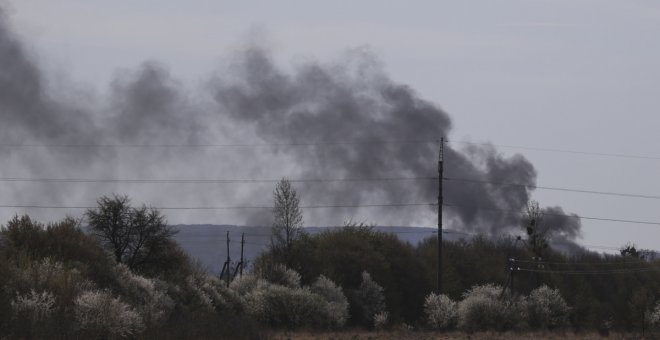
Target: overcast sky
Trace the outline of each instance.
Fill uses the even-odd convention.
[[[3,2],[14,28],[55,78],[65,78],[100,96],[107,91],[112,78],[123,69],[133,68],[146,60],[156,60],[167,66],[176,77],[195,87],[213,70],[227,63],[228,57],[247,39],[258,39],[270,47],[281,64],[292,67],[304,60],[332,61],[354,48],[367,48],[378,58],[393,80],[410,85],[424,98],[443,108],[453,119],[452,141],[466,140],[509,145],[660,157],[660,2],[652,0],[546,0],[412,1],[387,2],[379,1],[177,1],[24,0]],[[538,185],[653,195],[660,195],[660,160],[594,156],[501,148],[507,154],[519,152],[532,161],[538,171]],[[537,190],[533,196],[544,205],[561,205],[566,211],[588,216],[660,222],[660,201],[656,200]],[[660,249],[660,226],[652,226],[583,220],[583,244],[617,246],[631,241],[642,247]]]

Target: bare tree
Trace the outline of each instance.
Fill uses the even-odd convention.
[[[547,242],[548,240],[548,229],[544,222],[544,212],[537,201],[531,200],[533,201],[529,201],[523,214],[522,224],[526,229],[528,238],[527,240],[528,246],[534,255],[541,257],[543,252],[548,246]]]
[[[633,243],[629,243],[620,248],[619,251],[622,257],[629,257],[636,258],[642,260],[654,260],[654,252],[651,250],[646,250],[640,249]]]
[[[143,206],[139,208],[132,208],[128,196],[115,195],[111,197],[103,196],[97,200],[98,208],[88,210],[86,214],[89,221],[89,226],[93,235],[100,239],[108,250],[112,252],[117,262],[126,264],[130,269],[136,269],[151,261],[157,252],[170,244],[171,238],[176,232],[170,229],[167,225],[164,216],[156,209]]]
[[[293,242],[299,238],[303,232],[303,216],[299,204],[299,199],[295,190],[287,179],[283,178],[276,186],[273,194],[274,200],[274,210],[273,208],[274,220],[272,230],[271,246],[275,255],[285,262],[285,264],[290,265],[290,260]]]

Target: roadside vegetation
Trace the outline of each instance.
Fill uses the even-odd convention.
[[[511,271],[511,258],[518,259],[517,266],[539,265],[528,260],[538,255],[538,249],[519,245],[519,240],[509,237],[494,239],[479,237],[444,244],[443,293],[436,294],[437,238],[432,237],[417,245],[402,242],[394,235],[376,231],[368,225],[353,223],[312,236],[303,232],[301,211],[290,206],[277,217],[272,247],[257,258],[246,272],[227,281],[203,271],[176,243],[163,215],[155,209],[133,206],[126,196],[99,198],[97,208],[86,212],[87,226],[72,218],[46,224],[18,215],[3,226],[0,237],[0,335],[10,338],[92,338],[107,339],[130,338],[265,338],[293,332],[299,334],[338,334],[356,332],[442,334],[526,334],[605,334],[624,332],[653,332],[660,323],[660,263],[623,251],[621,255],[602,255],[585,252],[570,257],[547,249],[542,249],[546,272]],[[621,268],[621,274],[602,274],[603,266]],[[634,272],[622,270],[639,268]]]

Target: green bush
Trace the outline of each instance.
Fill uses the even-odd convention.
[[[352,293],[362,284],[362,272],[367,271],[384,289],[385,302],[388,307],[389,319],[394,323],[403,321],[411,323],[415,322],[423,316],[422,306],[426,295],[430,292],[435,283],[426,279],[428,273],[413,246],[398,239],[396,235],[376,231],[372,228],[363,224],[348,223],[346,226],[328,230],[318,234],[301,236],[293,245],[291,267],[301,274],[301,285],[310,285],[321,275],[330,279],[342,288],[347,295],[351,310],[349,323],[353,325],[363,325],[372,323],[363,319]],[[256,263],[273,256],[265,252],[261,257],[256,259]]]
[[[368,272],[364,271],[362,274],[362,281],[358,289],[353,292],[354,300],[354,309],[356,314],[359,313],[366,327],[373,327],[375,323],[375,316],[385,312],[385,300],[383,287],[381,286],[373,280]],[[389,313],[388,317],[385,319],[389,319]]]

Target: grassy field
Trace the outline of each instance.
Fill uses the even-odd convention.
[[[398,330],[377,332],[359,331],[349,331],[327,332],[283,332],[271,334],[271,339],[284,340],[309,340],[313,339],[336,340],[344,339],[359,340],[388,340],[401,339],[420,340],[443,339],[492,339],[496,340],[521,339],[655,339],[658,337],[647,334],[644,338],[641,334],[629,333],[614,333],[605,337],[596,333],[553,332],[507,332],[503,333],[491,332],[466,333],[464,332],[449,332],[443,333],[439,332]]]

